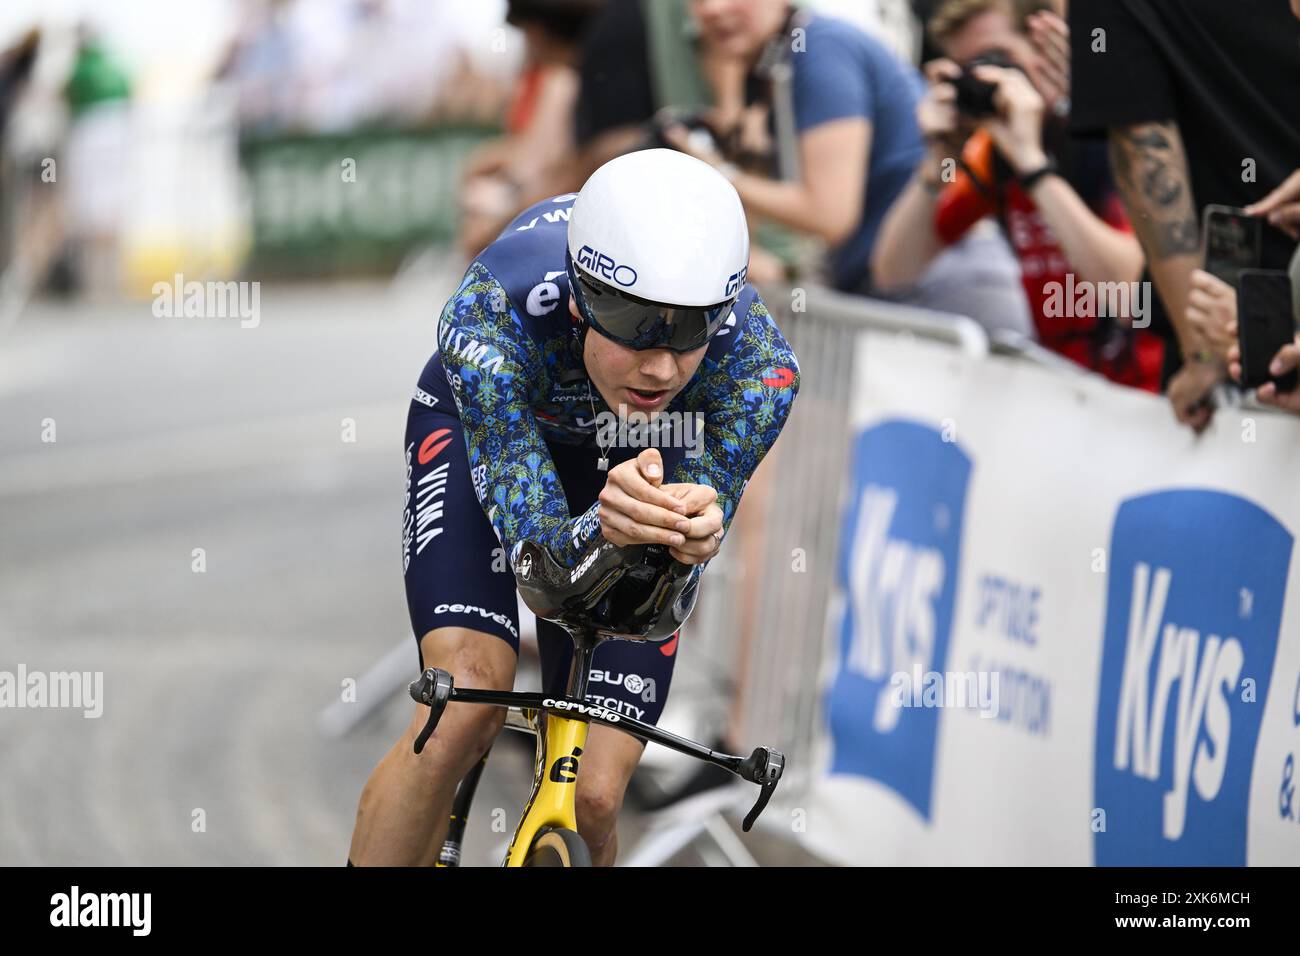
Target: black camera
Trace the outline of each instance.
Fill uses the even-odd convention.
[[[989,50],[974,57],[964,66],[961,75],[951,81],[956,90],[956,106],[959,113],[968,117],[977,119],[997,114],[997,110],[994,104],[996,85],[976,78],[972,71],[976,66],[985,65],[1019,69],[1002,50]]]

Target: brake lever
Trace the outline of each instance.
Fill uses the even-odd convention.
[[[425,725],[414,744],[414,751],[418,756],[433,733],[452,694],[453,684],[453,676],[448,672],[440,669],[426,668],[419,679],[409,683],[409,695],[418,703],[424,704],[430,707],[430,713]]]
[[[784,768],[785,760],[782,752],[759,746],[740,766],[740,774],[743,779],[759,784],[761,788],[758,800],[743,821],[742,828],[744,832],[749,832],[759,816],[767,805],[779,782]]]

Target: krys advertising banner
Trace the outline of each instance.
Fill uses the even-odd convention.
[[[1164,399],[1010,358],[967,359],[944,345],[866,333],[858,344],[835,596],[826,623],[822,717],[804,839],[821,856],[845,864],[1300,865],[1300,574],[1294,554],[1300,519],[1300,419],[1259,411],[1223,408],[1200,438],[1175,423]]]

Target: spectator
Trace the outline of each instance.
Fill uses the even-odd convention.
[[[744,65],[751,74],[762,56],[773,48],[790,51],[794,122],[798,137],[798,179],[785,182],[737,169],[723,162],[720,156],[691,146],[683,130],[672,131],[672,144],[722,168],[733,181],[748,211],[822,239],[830,249],[831,284],[842,290],[861,290],[865,284],[870,251],[884,214],[905,183],[923,148],[913,115],[921,86],[914,70],[897,59],[883,44],[844,22],[789,8],[783,0],[693,0],[691,8],[707,51]]]
[[[120,279],[119,244],[127,207],[127,191],[131,140],[130,107],[130,83],[125,68],[91,28],[84,26],[79,29],[79,41],[75,62],[63,90],[71,118],[65,150],[67,235],[76,287],[95,297],[116,296]]]
[[[644,145],[645,125],[661,105],[694,106],[687,103],[662,104],[657,96],[651,62],[650,37],[641,0],[609,0],[595,17],[583,41],[581,57],[581,91],[574,121],[574,135],[583,155],[582,172],[587,175],[611,158]]]
[[[1269,183],[1278,183],[1300,154],[1300,124],[1295,123],[1294,106],[1300,99],[1300,25],[1277,0],[1242,0],[1228,5],[1214,0],[1188,0],[1175,4],[1143,0],[1091,0],[1070,7],[1074,130],[1082,134],[1107,133],[1119,189],[1143,247],[1159,296],[1153,324],[1167,339],[1164,379],[1177,419],[1200,431],[1214,414],[1210,394],[1228,372],[1204,335],[1188,319],[1194,271],[1201,263],[1199,224],[1205,204],[1247,206],[1262,199]],[[1263,228],[1262,267],[1284,268],[1291,251],[1287,235],[1271,224]]]
[[[1069,110],[1067,29],[1063,20],[1040,3],[1023,15],[1011,0],[950,0],[940,5],[929,25],[933,40],[949,57],[927,65],[930,87],[917,112],[930,147],[918,165],[915,176],[888,217],[874,258],[878,284],[891,289],[917,281],[944,247],[989,213],[996,216],[1019,257],[1021,279],[1040,342],[1046,347],[1121,384],[1155,391],[1159,384],[1162,344],[1152,333],[1129,328],[1134,301],[1129,297],[1130,314],[1104,315],[1102,284],[1136,282],[1142,271],[1142,249],[1129,228],[1111,178],[1104,149],[1097,144],[1076,144],[1067,139],[1064,113]],[[973,61],[973,78],[992,85],[992,114],[979,116],[958,107],[956,82]],[[1068,290],[1088,286],[1094,290],[1093,308],[1069,295]],[[962,173],[944,185],[944,168],[959,165]]]
[[[770,126],[779,158],[777,180],[765,171],[735,166],[718,153],[691,143],[682,129],[667,132],[671,144],[721,168],[732,180],[750,213],[819,239],[828,246],[829,283],[841,291],[872,294],[875,290],[869,268],[871,252],[886,212],[905,185],[923,148],[913,111],[924,85],[914,68],[902,62],[881,43],[847,23],[789,7],[780,0],[693,0],[692,10],[701,31],[705,54],[743,66],[747,103],[764,94],[771,107]],[[964,244],[945,266],[966,295],[946,303],[949,309],[974,314],[988,326],[1008,323],[1027,327],[1022,295],[1014,287],[1014,266],[1004,243],[996,237],[978,237],[983,241]],[[788,99],[777,86],[778,63],[789,66]],[[981,288],[999,290],[980,317]],[[714,83],[730,75],[724,67],[713,70]],[[714,96],[721,104],[730,99],[723,88]],[[917,304],[943,308],[946,304],[916,299]]]
[[[505,121],[507,135],[483,145],[471,156],[463,173],[461,228],[458,245],[465,256],[473,257],[492,240],[518,211],[547,196],[577,190],[582,184],[575,167],[572,122],[579,91],[578,61],[583,35],[593,14],[601,7],[601,0],[510,0],[506,21],[522,31],[525,38],[525,65]]]

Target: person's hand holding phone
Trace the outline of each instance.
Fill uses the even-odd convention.
[[[1293,239],[1300,240],[1300,169],[1298,169],[1260,201],[1245,208],[1246,212],[1253,216],[1262,216],[1272,225],[1284,231]]]
[[[1205,342],[1208,348],[1222,361],[1226,362],[1228,350],[1237,342],[1236,290],[1232,286],[1204,270],[1198,269],[1191,273],[1191,286],[1186,313],[1187,320]]]
[[[1276,385],[1271,381],[1263,384],[1256,390],[1256,397],[1262,403],[1274,406],[1300,415],[1300,389],[1287,392],[1278,392]],[[1300,337],[1295,343],[1284,346],[1278,351],[1269,364],[1269,374],[1280,378],[1293,370],[1300,369]],[[1240,346],[1235,344],[1229,351],[1228,358],[1229,373],[1235,381],[1241,382],[1243,373]]]

